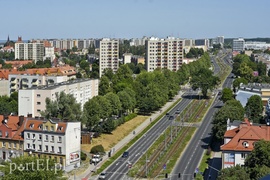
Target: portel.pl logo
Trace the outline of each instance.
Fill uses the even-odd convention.
[[[59,163],[54,163],[54,166],[49,166],[49,159],[43,160],[45,159],[38,159],[35,161],[23,164],[19,164],[11,162],[10,165],[10,169],[9,173],[12,174],[15,170],[24,171],[54,171],[55,175],[58,171],[63,170],[64,170],[62,165]]]

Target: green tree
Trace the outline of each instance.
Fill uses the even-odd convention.
[[[115,130],[114,120],[113,122],[112,118],[107,119],[102,125],[102,128],[104,133],[110,133],[114,130]]]
[[[250,173],[250,177],[253,179],[259,179],[267,174],[269,174],[270,166],[270,150],[269,152],[270,146],[270,141],[261,140],[256,142],[254,148],[251,152],[247,157],[245,161],[245,166],[249,168]]]
[[[255,123],[260,123],[260,122],[262,119],[263,106],[261,98],[259,95],[254,95],[249,98],[247,103],[245,107],[246,114],[248,115],[249,119],[253,121]]]
[[[221,99],[223,102],[224,103],[229,100],[232,100],[233,98],[233,91],[229,88],[225,88],[222,90],[222,94]]]
[[[112,109],[112,114],[114,115],[118,115],[120,110],[121,110],[121,103],[119,97],[115,94],[111,92],[109,93],[108,93],[104,96],[109,102],[110,109]]]
[[[204,68],[201,68],[193,75],[191,81],[190,81],[193,90],[198,90],[196,89],[200,88],[204,97],[206,97],[208,89],[212,90],[219,84],[220,80],[217,76],[214,76],[212,71],[208,69]]]
[[[232,99],[234,100],[228,100],[223,107],[219,109],[219,110],[214,116],[213,122],[212,123],[213,125],[212,130],[214,138],[219,141],[222,141],[227,127],[227,120],[230,119],[231,121],[236,120],[242,120],[244,117],[244,113],[245,113],[244,109],[239,101]]]
[[[217,176],[217,180],[249,180],[250,178],[249,179],[249,175],[246,171],[245,168],[240,166],[241,165],[237,165],[234,167],[226,168],[221,170],[218,177]]]
[[[239,71],[240,76],[248,80],[250,80],[252,76],[253,70],[245,63],[241,63],[238,71]]]
[[[240,84],[242,83],[247,85],[248,83],[248,81],[244,78],[236,78],[233,82],[233,87],[234,89],[239,88],[240,88]]]
[[[63,173],[64,172],[58,168],[60,167],[54,165],[56,165],[53,159],[41,159],[34,157],[27,156],[23,156],[21,157],[13,158],[12,157],[11,162],[4,162],[4,167],[1,168],[1,171],[6,175],[2,177],[2,179],[7,180],[12,180],[10,179],[17,180],[29,180],[60,179],[64,179],[66,178],[62,178]]]
[[[57,93],[55,94],[56,100],[52,100],[48,98],[46,98],[46,110],[40,113],[42,115],[48,118],[55,117],[62,119],[66,119],[70,121],[80,121],[81,119],[82,114],[81,109],[81,104],[76,102],[76,99],[72,96],[74,95],[64,93],[62,90],[60,93]]]
[[[17,93],[13,94],[15,95],[12,94],[11,97],[5,96],[0,96],[0,114],[10,115],[12,113],[18,114],[18,100],[16,96]]]
[[[111,83],[107,76],[104,76],[104,75],[100,78],[99,89],[99,95],[100,95],[102,96],[107,94],[108,93],[113,91],[111,87]]]
[[[131,108],[132,110],[133,105],[132,100],[130,96],[127,92],[123,90],[123,91],[118,92],[117,94],[121,103],[122,107],[121,105],[121,111],[124,112],[128,112]]]

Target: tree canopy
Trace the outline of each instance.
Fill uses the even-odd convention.
[[[261,122],[263,118],[262,116],[263,108],[262,100],[260,96],[258,95],[255,95],[251,96],[248,100],[247,105],[246,103],[245,109],[246,113],[250,120],[251,120],[255,123],[264,123],[262,122]]]
[[[233,98],[233,91],[229,88],[225,88],[222,90],[222,94],[221,99],[224,103],[229,100],[232,100]]]

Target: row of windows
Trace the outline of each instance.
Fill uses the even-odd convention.
[[[49,141],[50,140],[52,142],[54,142],[55,138],[55,136],[51,135],[49,139],[49,135],[45,135],[45,141]],[[59,140],[57,142],[61,143],[62,141],[62,137],[60,136],[59,135],[57,140]],[[30,133],[27,133],[27,139],[31,139],[31,137]],[[39,134],[38,140],[42,140],[42,136],[43,138],[42,134]],[[33,133],[32,135],[32,139],[35,139],[36,138],[36,134]]]
[[[9,137],[9,132],[7,131],[4,132],[4,136],[3,135],[1,130],[0,132],[0,137],[5,137]]]
[[[13,148],[11,147],[16,148],[17,147],[17,143],[11,143],[13,142],[5,143],[7,142],[2,142],[2,147],[6,147],[6,144],[8,144],[8,148]],[[22,144],[19,144],[19,148],[22,149]]]
[[[50,148],[50,150],[48,145],[45,145],[45,147],[44,152],[48,152],[55,153],[55,148],[54,146],[50,146]],[[27,143],[27,149],[31,149],[36,150],[36,145],[34,144],[33,143],[31,147],[30,143]],[[42,151],[42,145],[38,145],[38,147],[37,151]],[[56,153],[62,153],[62,147],[58,147],[58,151]]]

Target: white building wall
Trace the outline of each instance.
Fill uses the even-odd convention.
[[[9,97],[9,80],[1,79],[0,80],[0,96],[8,95]]]
[[[69,171],[75,168],[74,167],[76,164],[79,168],[80,166],[80,161],[81,143],[80,145],[81,139],[81,123],[79,122],[69,122],[67,123],[66,132],[66,136],[65,141],[66,147],[65,151],[66,157],[66,166],[65,170],[68,171]],[[79,155],[78,158],[74,158],[74,154],[78,154]]]
[[[18,94],[18,106],[19,106],[18,110],[18,114],[21,115],[27,116],[27,115],[32,113],[34,110],[34,105],[33,103],[34,99],[33,95],[34,97],[34,90],[20,90]]]

